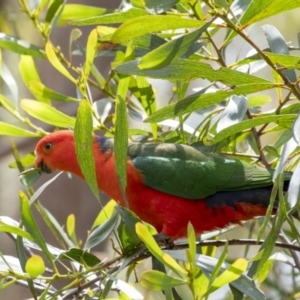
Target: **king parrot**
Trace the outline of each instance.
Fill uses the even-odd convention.
[[[272,179],[274,171],[230,157],[200,151],[195,147],[178,144],[160,143],[130,143],[128,149],[126,198],[132,211],[144,221],[149,223],[166,236],[175,239],[186,236],[188,222],[191,222],[197,234],[225,227],[231,224],[239,224],[243,221],[264,215],[268,206],[273,184]],[[55,170],[70,172],[84,178],[76,158],[74,134],[71,130],[62,130],[50,134],[41,139],[36,146],[35,167],[44,172],[49,173]],[[98,188],[120,204],[125,207],[125,202],[119,184],[115,166],[113,139],[103,137],[93,136],[93,150]],[[285,173],[286,186],[292,173]]]

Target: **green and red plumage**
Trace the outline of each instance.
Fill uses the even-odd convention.
[[[235,159],[210,153],[205,153],[196,148],[184,145],[144,143],[131,143],[128,148],[126,197],[130,207],[141,219],[153,225],[157,230],[174,239],[186,236],[187,225],[190,221],[198,234],[218,228],[223,228],[231,224],[239,224],[243,221],[265,214],[268,205],[272,187],[273,171]],[[83,178],[81,171],[76,158],[74,136],[72,131],[63,130],[52,133],[40,140],[36,147],[36,158],[35,165],[47,173],[56,170],[71,172]],[[93,146],[98,188],[124,206],[124,201],[117,177],[114,158],[113,145],[113,140],[95,136]],[[287,174],[285,179],[289,180],[290,174]]]

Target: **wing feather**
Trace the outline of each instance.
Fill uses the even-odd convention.
[[[230,191],[243,190],[268,186],[272,185],[272,180],[273,170],[268,170],[252,164],[235,159],[210,153],[206,153],[202,152],[196,148],[184,145],[166,144],[130,144],[128,154],[131,159],[133,164],[142,174],[146,185],[163,192],[189,199],[202,199],[221,191]]]

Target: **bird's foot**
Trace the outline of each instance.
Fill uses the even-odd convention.
[[[153,236],[155,240],[158,244],[160,247],[164,247],[168,249],[173,249],[174,247],[174,241],[171,237],[167,236],[162,233],[158,233]]]

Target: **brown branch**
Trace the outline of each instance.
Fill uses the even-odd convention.
[[[243,246],[247,245],[258,246],[263,244],[266,241],[264,240],[257,241],[256,239],[235,239],[231,240],[211,240],[201,241],[196,243],[199,247],[210,246],[221,247],[226,245],[231,246]],[[72,296],[77,295],[83,290],[89,287],[95,283],[104,279],[103,274],[86,283],[81,285],[76,289],[71,290],[70,292],[64,295],[61,299],[67,299]],[[112,274],[119,270],[119,265],[111,267],[115,262],[122,260],[124,257],[119,256],[113,260],[106,263],[98,268],[102,270],[107,267],[110,267],[105,274]],[[274,246],[283,249],[287,249],[294,252],[293,257],[294,259],[295,252],[300,252],[300,246],[295,245],[288,242],[287,243],[283,242],[276,242]],[[145,250],[128,262],[127,266],[140,261],[147,258],[151,257],[151,253],[145,248]],[[185,249],[189,247],[187,242],[183,244],[175,244],[172,248],[172,250],[176,250]],[[295,264],[298,269],[298,263],[296,259]],[[170,248],[164,247],[165,250]]]

